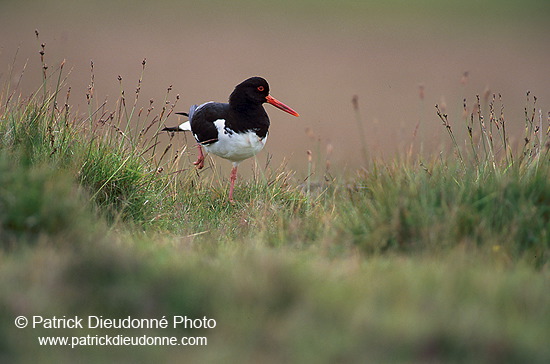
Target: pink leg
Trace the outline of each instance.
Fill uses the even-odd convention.
[[[204,161],[205,157],[202,150],[202,147],[199,143],[198,146],[198,158],[196,162],[193,162],[193,164],[197,166],[198,169],[202,169],[204,166]]]
[[[234,186],[237,176],[237,165],[234,165],[231,171],[230,176],[230,185],[229,196],[229,200],[232,204],[234,202],[233,197]]]

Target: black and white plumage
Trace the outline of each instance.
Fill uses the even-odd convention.
[[[202,151],[202,147],[208,152],[228,160],[233,163],[230,179],[229,201],[233,201],[233,191],[239,163],[255,155],[262,150],[266,143],[270,124],[269,118],[263,106],[266,102],[294,116],[300,116],[297,112],[269,95],[269,86],[266,80],[260,77],[252,77],[237,85],[229,98],[229,103],[208,102],[200,105],[192,105],[188,113],[177,113],[187,116],[189,120],[176,127],[166,127],[162,131],[191,131],[198,143],[199,152],[198,159],[194,163],[199,169],[204,167],[204,155]]]

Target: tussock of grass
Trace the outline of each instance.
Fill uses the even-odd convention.
[[[526,112],[526,144],[515,153],[500,128],[501,139],[492,138],[480,119],[478,135],[473,125],[469,148],[456,155],[420,163],[374,164],[348,184],[335,180],[320,186],[321,193],[312,193],[310,180],[304,191],[287,171],[266,169],[248,181],[239,181],[235,204],[226,203],[228,192],[206,176],[179,164],[183,151],[174,151],[171,143],[161,152],[157,133],[176,103],[169,102],[170,88],[160,111],[139,108],[140,79],[133,104],[121,93],[113,113],[104,104],[94,107],[93,92],[89,92],[89,114],[77,117],[67,102],[62,108],[58,101],[64,87],[61,66],[50,75],[45,70],[43,87],[29,99],[14,99],[11,92],[0,93],[0,293],[0,359],[11,362],[41,358],[45,362],[125,360],[176,361],[184,355],[191,362],[360,362],[365,360],[401,362],[458,361],[493,362],[547,362],[550,357],[546,338],[550,335],[550,295],[548,287],[550,168],[545,134],[531,122],[531,114]],[[133,330],[125,335],[175,336],[208,336],[208,348],[98,347],[75,349],[38,347],[36,336],[53,334],[45,329],[19,330],[12,325],[15,316],[36,314],[147,318],[180,315],[215,318],[219,326],[210,330]],[[90,330],[59,330],[55,335],[87,336]],[[454,138],[448,116],[441,114],[444,126]],[[99,330],[93,335],[120,334],[112,330]],[[58,80],[53,90],[48,89],[51,80]]]
[[[350,200],[342,204],[342,234],[351,233],[352,241],[368,252],[383,252],[388,250],[409,251],[440,251],[459,246],[476,247],[486,250],[497,249],[514,260],[518,257],[524,257],[537,266],[542,266],[548,262],[549,237],[550,171],[547,166],[540,168],[534,174],[526,175],[512,167],[502,176],[488,169],[480,173],[475,170],[463,170],[460,165],[452,166],[435,162],[426,171],[420,168],[399,165],[390,167],[379,174],[365,176],[361,183],[365,188],[350,195]]]
[[[84,195],[73,182],[72,178],[65,172],[52,169],[45,165],[26,166],[8,158],[12,155],[0,153],[0,210],[0,240],[4,248],[14,248],[23,242],[37,242],[40,238],[49,237],[70,244],[74,241],[83,239],[95,230],[92,225],[97,224],[94,217],[82,207],[87,203]]]

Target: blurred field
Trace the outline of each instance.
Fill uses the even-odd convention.
[[[273,94],[300,112],[301,118],[293,121],[274,109],[269,109],[273,124],[267,151],[273,155],[274,165],[287,158],[292,169],[304,170],[307,148],[324,155],[326,143],[333,144],[334,169],[352,171],[365,163],[358,152],[361,144],[351,100],[357,94],[368,147],[374,156],[390,157],[407,150],[414,142],[414,151],[428,154],[439,149],[445,140],[433,108],[435,103],[444,104],[455,123],[461,123],[462,98],[472,102],[486,91],[503,94],[511,130],[522,130],[525,93],[529,90],[543,102],[550,100],[548,65],[550,44],[547,40],[549,7],[546,1],[452,1],[443,3],[435,1],[285,1],[274,3],[262,1],[156,1],[3,1],[0,8],[0,68],[4,73],[19,45],[18,68],[29,59],[29,71],[24,80],[25,89],[31,92],[40,76],[38,46],[33,30],[40,29],[40,41],[47,44],[47,63],[52,67],[65,59],[72,70],[70,82],[74,99],[84,108],[86,91],[90,81],[90,60],[94,60],[96,104],[106,99],[113,105],[120,91],[116,76],[121,75],[126,89],[136,88],[143,58],[147,59],[141,102],[145,108],[151,98],[160,107],[167,87],[173,84],[173,93],[181,96],[178,107],[185,111],[191,104],[211,100],[224,101],[237,83],[252,75],[261,75],[270,80]],[[419,98],[419,84],[424,86],[424,100]],[[314,131],[306,136],[306,128]],[[248,162],[241,170],[247,172]],[[258,157],[265,160],[266,152]],[[174,116],[169,122],[178,122]]]
[[[157,2],[3,1],[0,7],[0,133],[0,363],[138,362],[321,363],[397,362],[402,363],[549,363],[550,326],[550,145],[547,24],[547,2],[447,2],[445,6],[436,1],[316,2],[312,1],[238,2]],[[236,184],[236,204],[227,204],[227,181],[222,161],[198,174],[190,165],[195,150],[183,147],[184,137],[154,136],[163,124],[177,122],[171,113],[197,101],[225,99],[235,83],[254,73],[270,79],[273,95],[300,111],[301,119],[289,119],[272,108],[273,127],[268,145],[274,159],[265,167],[265,151]],[[178,315],[217,320],[214,329],[17,329],[14,322],[19,315],[153,319]],[[38,336],[104,336],[206,336],[209,346],[39,346]],[[328,172],[324,148],[330,141],[334,148]],[[358,122],[362,122],[367,137],[362,141]],[[306,159],[306,148],[314,151],[311,163]],[[40,50],[48,67],[44,78]],[[292,158],[287,167],[279,163],[283,158]],[[419,84],[424,85],[424,99],[419,96]]]

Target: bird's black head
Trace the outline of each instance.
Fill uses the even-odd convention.
[[[229,99],[229,103],[234,110],[238,110],[240,112],[257,112],[260,108],[262,113],[266,113],[261,105],[266,102],[292,115],[299,116],[299,114],[288,106],[269,95],[269,85],[266,80],[260,77],[253,77],[244,81],[236,86]]]
[[[230,96],[229,100],[230,104],[237,106],[238,105],[248,104],[251,105],[260,105],[266,102],[266,99],[269,94],[269,85],[265,79],[261,77],[252,77],[237,85],[234,90]]]

